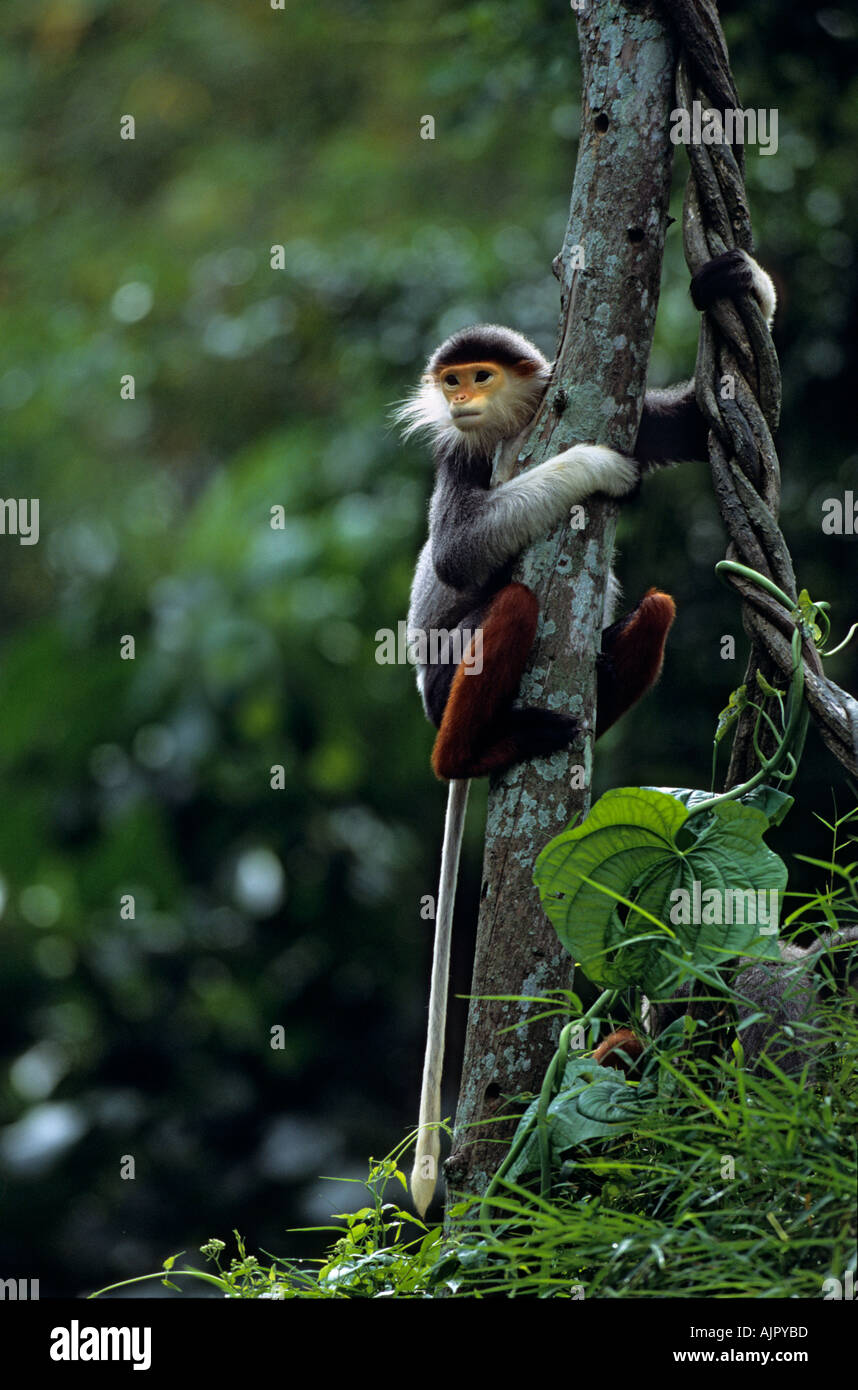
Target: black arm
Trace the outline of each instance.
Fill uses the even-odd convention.
[[[685,384],[647,392],[634,456],[644,467],[689,460],[706,458],[708,428],[696,405],[694,380]],[[703,311],[720,299],[736,299],[752,293],[756,298],[770,327],[774,315],[776,298],[772,280],[751,257],[742,251],[735,249],[710,259],[692,278],[690,293],[696,308]]]
[[[688,383],[647,392],[634,454],[643,467],[653,467],[670,462],[706,459],[708,428],[696,404],[694,381]]]

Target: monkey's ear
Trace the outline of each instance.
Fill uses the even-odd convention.
[[[541,369],[542,364],[532,359],[526,358],[522,358],[513,364],[511,369],[514,373],[524,377],[528,377],[533,375]]]

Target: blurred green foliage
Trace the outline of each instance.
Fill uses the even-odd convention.
[[[474,318],[510,322],[551,351],[558,305],[550,264],[565,225],[579,111],[574,18],[562,0],[336,1],[275,11],[253,0],[6,0],[1,12],[0,494],[41,499],[38,546],[2,536],[0,687],[2,1033],[0,1276],[42,1278],[42,1292],[74,1293],[159,1262],[164,1248],[199,1245],[212,1230],[239,1225],[255,1247],[282,1249],[287,1224],[324,1217],[337,1200],[316,1174],[364,1172],[364,1154],[392,1148],[413,1116],[430,941],[419,898],[433,892],[444,794],[427,769],[431,739],[408,668],[377,665],[374,633],[403,617],[432,477],[424,450],[398,444],[387,419],[438,337]],[[847,13],[765,2],[726,9],[735,73],[745,104],[779,108],[779,154],[748,157],[748,181],[760,252],[782,290],[776,336],[784,367],[784,524],[802,584],[832,603],[836,631],[854,619],[855,539],[821,537],[820,502],[855,483],[856,273],[857,26]],[[703,464],[656,477],[621,525],[619,570],[631,600],[652,582],[670,588],[681,606],[661,690],[600,745],[599,783],[698,784],[707,774],[712,723],[745,664],[719,662],[720,635],[742,635],[735,602],[712,575],[724,541]],[[696,334],[677,226],[671,231],[651,380],[661,382],[691,372]],[[805,760],[796,812],[780,848],[829,849],[810,814],[845,793],[838,769],[817,739]],[[467,991],[481,833],[478,796],[468,832],[453,987]],[[120,140],[120,118],[135,115],[136,140]],[[269,268],[274,244],[286,245],[286,270]],[[435,115],[436,139],[419,139],[423,114]],[[270,767],[285,766],[285,790],[270,790]],[[120,1179],[122,1155],[135,1156],[136,1180]],[[137,398],[120,399],[120,378],[132,373]],[[125,634],[136,638],[135,661],[119,659]],[[286,1046],[270,1048],[269,1029],[281,1023]],[[453,1017],[450,1078],[463,1017]],[[137,902],[133,921],[119,915],[124,894]],[[850,684],[848,652],[831,673]],[[276,505],[285,508],[285,530],[268,525]],[[686,171],[677,158],[675,216]]]

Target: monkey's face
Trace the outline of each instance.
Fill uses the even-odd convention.
[[[486,427],[497,412],[497,404],[509,391],[507,372],[500,364],[489,361],[463,364],[455,364],[443,367],[438,374],[438,384],[447,403],[450,418],[457,428],[465,432]]]
[[[403,438],[425,428],[438,440],[471,454],[492,452],[499,441],[515,437],[532,418],[550,377],[550,364],[527,341],[495,325],[483,330],[469,330],[469,342],[461,350],[466,360],[456,358],[457,342],[441,345],[451,349],[442,356],[440,349],[430,361],[417,389],[396,410],[395,417],[404,427]],[[500,362],[491,355],[500,337],[506,357]],[[528,349],[528,355],[516,356],[518,350]],[[481,331],[486,341],[479,341]]]

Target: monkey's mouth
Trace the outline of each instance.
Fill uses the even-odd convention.
[[[455,423],[459,424],[460,422],[472,420],[479,420],[483,413],[479,408],[475,410],[457,410],[452,413],[452,417]]]

